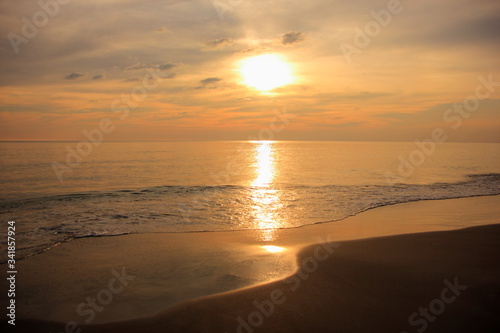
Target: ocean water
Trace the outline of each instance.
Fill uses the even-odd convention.
[[[260,229],[264,238],[272,238],[272,229],[290,228],[319,223],[337,221],[375,207],[411,201],[500,194],[500,144],[448,143],[419,147],[414,143],[320,142],[255,142],[109,142],[94,146],[80,146],[74,142],[0,142],[2,176],[0,180],[0,212],[2,243],[5,238],[7,220],[16,220],[17,257],[27,257],[74,238],[117,235],[131,233],[180,232],[201,232],[225,230]],[[4,251],[0,259],[6,261]]]

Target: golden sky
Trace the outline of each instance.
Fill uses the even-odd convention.
[[[500,142],[500,2],[496,0],[359,0],[287,0],[206,0],[201,1],[177,0],[64,0],[14,1],[0,0],[0,140],[85,140],[84,132],[99,129],[103,122],[107,124],[104,141],[245,140],[264,132],[279,140],[415,141],[430,138],[434,128],[443,128],[450,141]]]

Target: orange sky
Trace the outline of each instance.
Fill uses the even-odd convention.
[[[183,140],[244,140],[266,132],[279,140],[411,141],[428,138],[434,128],[444,128],[449,135],[449,141],[500,142],[500,2],[494,0],[346,1],[317,0],[305,1],[254,1],[248,0],[186,1],[92,0],[88,1],[46,0],[45,10],[37,1],[0,2],[0,27],[2,38],[0,44],[0,140],[85,140],[83,132],[98,129],[103,118],[112,121],[113,130],[105,134],[104,140],[126,141]],[[246,58],[269,54],[279,56],[292,73],[293,81],[266,93],[244,83],[240,65]],[[478,103],[471,112],[462,111],[464,100],[473,103],[475,97]],[[275,73],[264,68],[261,80],[269,82]]]

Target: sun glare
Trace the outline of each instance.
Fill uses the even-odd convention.
[[[262,246],[262,248],[271,253],[277,253],[281,252],[285,250],[285,248],[271,245],[265,245],[267,246]]]
[[[244,85],[245,84],[260,91],[266,92],[285,85],[292,83],[294,80],[290,66],[280,56],[268,54],[270,55],[262,55],[244,59],[240,65],[240,72],[242,76]]]

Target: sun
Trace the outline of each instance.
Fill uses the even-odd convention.
[[[241,61],[239,70],[243,79],[242,83],[248,86],[263,92],[266,92],[285,85],[292,83],[294,80],[291,69],[287,62],[281,56],[270,54],[247,58]]]

